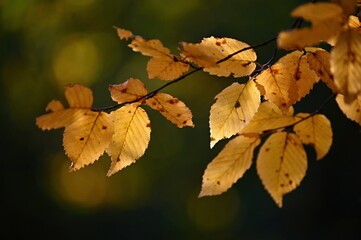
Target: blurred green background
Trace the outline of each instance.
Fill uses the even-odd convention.
[[[210,36],[235,38],[254,45],[269,39],[293,24],[288,12],[305,1],[217,0],[39,0],[0,0],[1,18],[1,70],[1,172],[1,239],[47,238],[54,239],[268,239],[360,239],[361,221],[360,127],[343,116],[333,100],[323,111],[331,119],[334,131],[334,144],[326,158],[316,163],[314,152],[308,148],[309,164],[306,176],[299,188],[284,197],[284,208],[279,209],[262,186],[254,166],[227,192],[220,196],[198,199],[203,171],[224,145],[224,140],[213,149],[209,149],[208,113],[216,94],[236,80],[231,78],[216,78],[200,72],[164,90],[184,101],[193,110],[195,129],[178,129],[150,108],[146,109],[152,121],[152,133],[150,145],[145,155],[136,163],[109,178],[105,176],[110,164],[109,158],[104,156],[94,164],[75,173],[68,173],[69,162],[62,148],[62,130],[42,132],[35,126],[35,118],[44,113],[46,104],[54,98],[64,100],[63,94],[64,86],[69,83],[81,83],[93,89],[95,101],[94,106],[106,106],[112,104],[107,88],[109,84],[122,83],[130,77],[142,79],[150,91],[165,83],[159,80],[148,81],[146,70],[147,58],[131,51],[125,42],[119,40],[112,26],[124,27],[146,38],[158,38],[176,54],[179,41],[198,42],[204,37]],[[299,111],[314,111],[330,93],[322,84],[317,84],[313,93],[295,108]],[[260,62],[266,62],[272,54],[273,44],[257,50]]]

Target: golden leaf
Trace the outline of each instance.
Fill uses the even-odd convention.
[[[227,143],[223,149],[208,165],[205,171],[203,176],[203,180],[202,189],[199,195],[199,197],[214,195],[220,194],[228,190],[238,179],[242,177],[244,173],[248,170],[251,165],[253,156],[253,152],[255,148],[259,145],[260,141],[259,135],[251,138],[243,136],[238,136]]]
[[[244,84],[234,83],[225,89],[215,97],[217,100],[212,106],[210,112],[210,118],[209,123],[210,127],[211,149],[220,139],[228,138],[236,134],[252,119],[260,104],[260,94],[256,87],[254,82],[251,80]]]
[[[173,80],[179,77],[189,69],[189,65],[183,62],[178,58],[170,53],[169,49],[164,47],[160,40],[156,39],[146,40],[139,36],[135,36],[133,40],[128,46],[132,48],[134,52],[139,52],[143,55],[152,57],[148,63],[147,66],[148,75],[150,79],[157,77],[163,80]]]
[[[313,86],[319,79],[315,73],[310,67],[308,63],[307,58],[301,51],[294,51],[286,55],[279,59],[278,63],[283,63],[286,68],[294,79],[296,83],[298,99],[292,98],[294,102],[289,102],[290,105],[292,105],[296,102],[301,100],[305,96],[309,93]]]
[[[361,94],[355,99],[351,102],[350,103],[346,102],[344,96],[340,94],[338,94],[336,98],[338,105],[344,114],[351,120],[357,122],[360,126],[361,124]]]
[[[204,71],[214,75],[227,77],[233,74],[234,77],[241,77],[250,75],[255,70],[256,66],[255,62],[257,58],[255,51],[247,44],[243,42],[230,38],[220,38],[211,37],[207,38],[204,38],[200,44],[190,44],[182,43],[183,49],[182,55],[188,60],[195,63],[199,66],[203,68]],[[238,51],[247,48],[247,50],[241,52],[224,61],[217,64],[217,62]]]
[[[256,168],[259,176],[264,186],[279,207],[282,207],[282,201],[283,195],[293,190],[298,186],[305,175],[307,167],[307,157],[301,141],[296,134],[284,132],[278,132],[271,135],[265,142],[260,149],[257,160]]]
[[[104,152],[110,143],[113,133],[113,124],[109,115],[104,112],[95,112],[89,110],[80,118],[69,125],[65,127],[63,142],[63,145],[66,153],[72,162],[70,170],[75,171],[96,161]]]
[[[61,102],[57,100],[54,100],[49,103],[46,108],[46,111],[51,111],[51,113],[45,114],[36,118],[36,122],[37,126],[43,130],[55,129],[67,126],[77,119],[90,110],[93,100],[92,93],[90,89],[78,84],[66,86],[65,91],[65,96],[67,101],[69,105],[69,108],[64,108]]]
[[[297,88],[297,84],[295,79],[292,75],[287,68],[287,66],[282,63],[277,63],[261,72],[256,78],[256,82],[260,88],[260,92],[264,92],[265,98],[271,102],[277,105],[282,112],[287,112],[289,108],[298,98]]]
[[[189,70],[189,65],[185,63],[180,61],[175,57],[171,58],[167,57],[163,57],[161,58],[151,58],[148,62],[147,67],[148,75],[149,79],[153,79],[157,77],[158,78],[164,80],[172,80],[180,76]]]
[[[158,111],[165,117],[180,128],[187,126],[190,127],[194,127],[192,120],[192,114],[190,110],[183,102],[176,98],[168,94],[162,93],[158,93],[152,97],[146,100],[146,104],[152,108]]]
[[[270,102],[266,101],[267,102],[262,102],[254,116],[250,122],[241,130],[240,134],[261,133],[269,130],[278,129],[289,126],[295,123],[297,119],[293,115],[293,109],[291,106],[286,114],[282,113],[277,106]]]
[[[361,24],[359,18],[356,16],[349,16],[348,22],[348,26],[352,29],[356,30],[357,32],[361,33]]]
[[[147,94],[147,91],[144,85],[140,80],[131,78],[125,82],[121,84],[111,85],[109,85],[109,90],[111,94],[112,99],[118,103],[121,104],[123,103],[135,101],[143,97]]]
[[[310,144],[315,148],[317,156],[317,160],[322,159],[328,152],[332,144],[332,129],[330,121],[323,115],[319,114],[309,117],[309,114],[301,113],[296,115],[301,118],[307,118],[294,126],[294,130],[300,139],[304,144]]]
[[[333,76],[331,72],[330,65],[330,61],[331,57],[329,53],[323,49],[321,48],[306,48],[307,54],[307,59],[310,67],[325,84],[335,93],[338,91],[333,80]]]
[[[343,9],[336,4],[330,3],[324,3],[310,3],[304,4],[298,7],[292,11],[291,15],[294,17],[300,17],[304,19],[312,22],[312,26],[310,28],[294,29],[288,31],[284,31],[279,34],[277,41],[279,47],[288,50],[297,49],[301,50],[305,47],[312,46],[322,41],[326,41],[332,37],[337,35],[341,29],[344,22],[343,17]]]
[[[111,117],[113,118],[114,126],[114,134],[107,150],[106,150],[112,161],[110,168],[107,174],[108,177],[133,163],[142,156],[143,156],[150,140],[150,121],[145,111],[141,108],[134,104],[128,104],[111,113]]]
[[[135,37],[131,31],[124,29],[116,27],[114,27],[116,30],[118,35],[121,40],[127,40],[131,39]]]
[[[331,70],[334,76],[334,80],[337,87],[345,97],[346,101],[350,101],[354,100],[361,91],[361,34],[354,30],[350,29],[342,32],[339,37],[335,47],[331,50]]]

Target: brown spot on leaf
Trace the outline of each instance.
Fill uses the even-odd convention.
[[[217,47],[218,46],[221,46],[221,42],[216,42]]]
[[[78,140],[83,141],[85,139],[82,137]]]
[[[180,117],[182,115],[179,113],[178,112],[177,117]]]
[[[150,127],[151,126],[150,122],[148,123],[147,123],[146,127]]]
[[[237,108],[239,108],[241,106],[239,102],[238,101],[236,102],[234,107]]]
[[[121,93],[126,93],[127,92],[127,88],[123,88],[122,90],[121,88]]]
[[[285,173],[285,177],[287,177],[288,179],[289,175],[288,173],[287,173]]]
[[[284,187],[284,184],[280,184],[280,187]]]
[[[186,124],[187,122],[187,120],[186,120],[182,122],[184,123],[182,124]]]
[[[265,151],[267,152],[271,149],[268,148],[266,148]]]
[[[292,185],[293,183],[293,181],[291,180],[289,180],[289,184]]]
[[[217,184],[220,185],[220,181],[217,181]]]
[[[175,104],[179,102],[180,101],[176,98],[174,98],[167,101],[167,102],[171,104]]]
[[[102,126],[103,131],[104,130],[107,129],[107,126]]]

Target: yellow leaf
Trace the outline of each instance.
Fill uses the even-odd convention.
[[[258,109],[254,116],[247,126],[246,126],[241,130],[240,134],[261,133],[269,130],[278,129],[289,126],[295,123],[297,119],[293,115],[293,108],[291,107],[286,114],[281,112],[277,106],[270,102],[266,101],[261,104]]]
[[[111,85],[109,85],[109,90],[111,94],[112,99],[118,103],[121,104],[123,103],[135,101],[143,97],[147,94],[147,91],[144,85],[140,80],[131,78],[125,82],[121,84]]]
[[[329,53],[323,49],[321,48],[306,48],[307,54],[307,59],[310,67],[325,84],[335,93],[338,91],[333,80],[333,76],[331,72],[330,65],[330,61],[331,57]]]
[[[344,96],[340,94],[338,94],[336,98],[338,105],[344,114],[351,120],[357,122],[360,126],[361,124],[361,94],[355,99],[351,102],[350,103],[346,102]]]
[[[190,110],[183,102],[176,98],[168,94],[162,93],[158,93],[152,97],[146,100],[146,104],[152,108],[158,111],[165,117],[180,128],[187,126],[194,127],[192,120],[192,114]]]
[[[356,16],[349,16],[348,22],[348,26],[352,29],[356,30],[357,32],[361,33],[361,24],[359,18]]]
[[[286,113],[291,105],[298,99],[297,86],[296,80],[288,70],[286,65],[282,63],[277,63],[261,72],[256,78],[256,82],[259,88],[261,88],[259,92],[263,92],[266,99],[273,103],[277,105],[282,112]]]
[[[291,105],[300,100],[309,93],[313,86],[319,79],[315,73],[310,67],[308,63],[307,58],[301,51],[295,51],[288,54],[279,59],[278,63],[282,63],[294,79],[296,83],[298,99],[292,98],[293,102],[289,102],[290,106]]]
[[[233,74],[234,77],[241,77],[250,75],[255,70],[256,66],[255,62],[257,58],[255,51],[247,44],[243,42],[230,38],[220,38],[211,37],[207,38],[204,38],[200,44],[190,44],[182,43],[183,49],[182,54],[186,59],[195,63],[199,66],[203,68],[204,71],[214,75],[227,77]],[[217,62],[236,52],[246,48],[250,48],[235,55],[224,61],[217,64]]]
[[[301,141],[298,136],[292,133],[282,132],[278,132],[271,135],[265,142],[260,149],[258,156],[256,165],[258,174],[264,186],[279,207],[282,207],[282,203],[283,195],[293,190],[298,186],[305,175],[307,167],[307,157]]]
[[[284,31],[280,33],[277,40],[279,47],[288,50],[297,49],[301,50],[305,47],[312,46],[322,41],[326,41],[332,37],[337,35],[341,29],[344,22],[343,17],[343,9],[336,4],[330,3],[308,3],[300,6],[293,10],[294,11],[290,14],[294,17],[300,17],[304,19],[312,22],[312,26],[309,28],[295,29],[288,31]]]
[[[183,62],[178,58],[170,53],[169,49],[164,47],[160,40],[156,39],[146,40],[139,36],[135,36],[133,40],[129,45],[135,52],[139,52],[144,55],[152,57],[148,63],[147,66],[148,75],[150,79],[157,77],[163,80],[173,80],[179,77],[189,69],[189,65]]]
[[[131,39],[135,37],[131,31],[124,29],[116,27],[114,27],[116,30],[118,35],[121,40],[127,40]]]
[[[164,57],[160,58],[151,58],[148,62],[147,67],[148,75],[149,79],[160,78],[158,79],[167,80],[172,80],[180,76],[189,70],[189,65],[185,63],[180,61],[175,57],[171,58],[167,57]]]
[[[113,118],[114,126],[114,134],[110,144],[106,151],[111,158],[112,162],[109,170],[106,176],[110,176],[128,166],[144,155],[145,151],[148,146],[150,139],[150,121],[145,111],[136,105],[132,104],[128,104],[111,113],[111,117]]]
[[[344,95],[347,101],[353,101],[361,91],[361,34],[354,30],[350,29],[342,32],[339,37],[335,47],[331,50],[331,70],[334,76],[335,83],[337,87]]]
[[[256,87],[254,82],[251,80],[244,84],[234,83],[225,89],[215,97],[217,100],[212,106],[210,112],[210,118],[209,123],[210,127],[211,149],[220,139],[228,138],[238,133],[245,125],[249,123],[260,105],[260,94]]]
[[[93,98],[91,90],[79,84],[65,86],[65,96],[69,105],[69,108],[64,108],[60,101],[56,100],[51,101],[46,108],[46,111],[51,111],[51,113],[45,114],[36,118],[36,122],[37,126],[43,130],[55,129],[67,126],[77,119],[90,110],[93,100]]]
[[[259,145],[260,141],[259,135],[251,138],[242,136],[238,136],[227,143],[223,150],[217,155],[207,167],[205,171],[203,176],[203,180],[202,189],[199,195],[199,197],[214,195],[220,194],[228,190],[236,181],[242,177],[244,173],[248,170],[251,165],[253,156],[253,152],[255,148]]]
[[[323,115],[319,114],[309,117],[309,114],[301,113],[296,115],[301,118],[307,118],[294,126],[294,130],[303,143],[312,145],[315,148],[317,156],[317,160],[322,159],[328,152],[332,144],[332,129],[330,121]]]
[[[75,171],[96,161],[104,152],[111,140],[113,133],[113,124],[109,115],[104,112],[95,112],[89,110],[74,122],[65,127],[63,142],[63,145],[66,153],[72,162],[70,170]]]

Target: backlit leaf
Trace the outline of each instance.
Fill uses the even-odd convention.
[[[113,124],[109,115],[104,112],[100,112],[88,111],[75,121],[69,125],[65,127],[63,142],[63,145],[66,153],[72,162],[70,170],[75,171],[96,161],[104,152],[110,143],[113,133]]]
[[[282,63],[287,69],[296,82],[298,99],[291,98],[295,101],[288,103],[292,105],[296,102],[300,100],[309,93],[313,86],[319,79],[315,73],[310,67],[308,63],[306,55],[299,51],[295,51],[290,53],[279,59],[278,63]]]
[[[330,121],[323,115],[317,114],[309,118],[309,114],[301,113],[296,115],[302,118],[308,117],[307,119],[302,121],[294,126],[294,130],[304,144],[310,144],[315,148],[317,156],[317,160],[322,159],[328,152],[332,144],[332,130]]]
[[[152,97],[146,100],[146,104],[152,108],[158,111],[165,117],[180,128],[187,126],[194,127],[192,120],[192,114],[189,108],[181,101],[177,98],[165,93],[158,93]]]
[[[337,87],[344,95],[347,101],[353,101],[361,91],[361,34],[354,30],[350,29],[342,32],[339,37],[335,47],[331,50],[331,70],[334,76],[335,84]]]
[[[356,16],[349,16],[348,22],[348,26],[353,29],[360,33],[361,33],[361,24],[359,18]]]
[[[295,79],[289,71],[286,65],[282,63],[277,63],[261,72],[256,78],[256,82],[260,88],[260,92],[263,92],[266,99],[273,103],[277,105],[282,112],[287,112],[290,106],[292,106],[298,98],[297,88],[297,84]]]
[[[300,50],[306,47],[312,46],[322,41],[326,41],[332,37],[337,35],[341,29],[344,22],[343,17],[343,9],[339,5],[331,3],[325,3],[322,2],[318,3],[310,3],[304,4],[298,7],[292,11],[291,15],[294,17],[300,17],[304,19],[312,22],[312,26],[310,28],[294,29],[288,31],[284,31],[279,34],[278,39],[278,47],[289,50],[294,49],[298,49]]]
[[[125,82],[121,84],[111,85],[109,85],[109,90],[111,94],[112,99],[115,101],[120,104],[128,102],[135,101],[143,97],[147,94],[147,91],[144,85],[140,80],[131,78]]]
[[[260,94],[256,87],[254,82],[251,80],[244,84],[234,83],[225,89],[215,97],[217,100],[212,106],[210,112],[210,118],[209,123],[210,127],[211,149],[220,139],[228,138],[238,133],[245,125],[249,123],[260,105]]]
[[[106,176],[110,176],[128,166],[144,155],[145,151],[148,146],[150,139],[150,121],[145,111],[136,105],[132,104],[128,104],[111,113],[111,116],[114,122],[114,133],[110,145],[106,151],[111,158],[112,162],[109,170]]]
[[[282,113],[277,106],[270,102],[266,101],[267,102],[262,102],[254,116],[247,126],[242,129],[240,133],[242,134],[257,133],[261,133],[270,130],[277,129],[289,126],[298,120],[293,115],[293,109],[291,106],[286,114]]]
[[[320,48],[307,48],[307,59],[310,67],[325,84],[335,93],[338,91],[333,80],[333,76],[331,72],[330,65],[330,60],[331,58],[330,53]]]
[[[251,165],[253,156],[254,149],[259,145],[260,141],[258,136],[253,137],[237,136],[237,137],[229,141],[223,149],[208,165],[205,171],[203,176],[203,180],[202,189],[198,197],[213,195],[217,195],[222,193],[228,190],[238,179],[242,177],[244,173],[248,170]]]
[[[116,27],[114,27],[116,30],[118,35],[121,40],[127,40],[131,39],[135,37],[131,31],[124,29]]]
[[[172,80],[177,78],[187,71],[189,70],[189,65],[181,61],[177,57],[172,55],[169,49],[164,47],[160,40],[156,39],[146,40],[137,35],[129,45],[135,52],[139,52],[143,55],[152,57],[148,63],[147,66],[148,75],[150,79],[157,77],[163,80]]]
[[[200,44],[190,44],[182,43],[183,49],[182,55],[188,60],[197,64],[198,66],[203,67],[204,71],[213,75],[229,77],[232,73],[234,77],[241,77],[250,75],[255,70],[256,66],[255,62],[257,58],[255,51],[247,44],[243,42],[230,38],[220,38],[211,37],[207,38],[204,38]],[[238,51],[247,48],[247,50],[241,52],[224,61],[217,64],[217,62]]]
[[[264,186],[279,207],[282,207],[282,199],[285,194],[292,191],[298,186],[305,175],[307,167],[307,157],[301,141],[296,134],[284,132],[278,132],[271,135],[265,142],[260,149],[258,156],[256,165],[258,174]]]
[[[336,98],[338,105],[344,114],[351,120],[357,122],[360,126],[361,124],[361,94],[355,99],[352,101],[348,103],[347,101],[346,103],[344,96],[340,94],[338,94]]]
[[[46,111],[51,111],[51,113],[45,114],[36,118],[36,122],[37,126],[43,130],[55,129],[67,126],[87,112],[89,112],[93,101],[92,93],[90,89],[78,84],[66,86],[65,91],[65,96],[67,101],[69,105],[69,108],[64,108],[61,102],[57,100],[51,101],[46,108]]]

